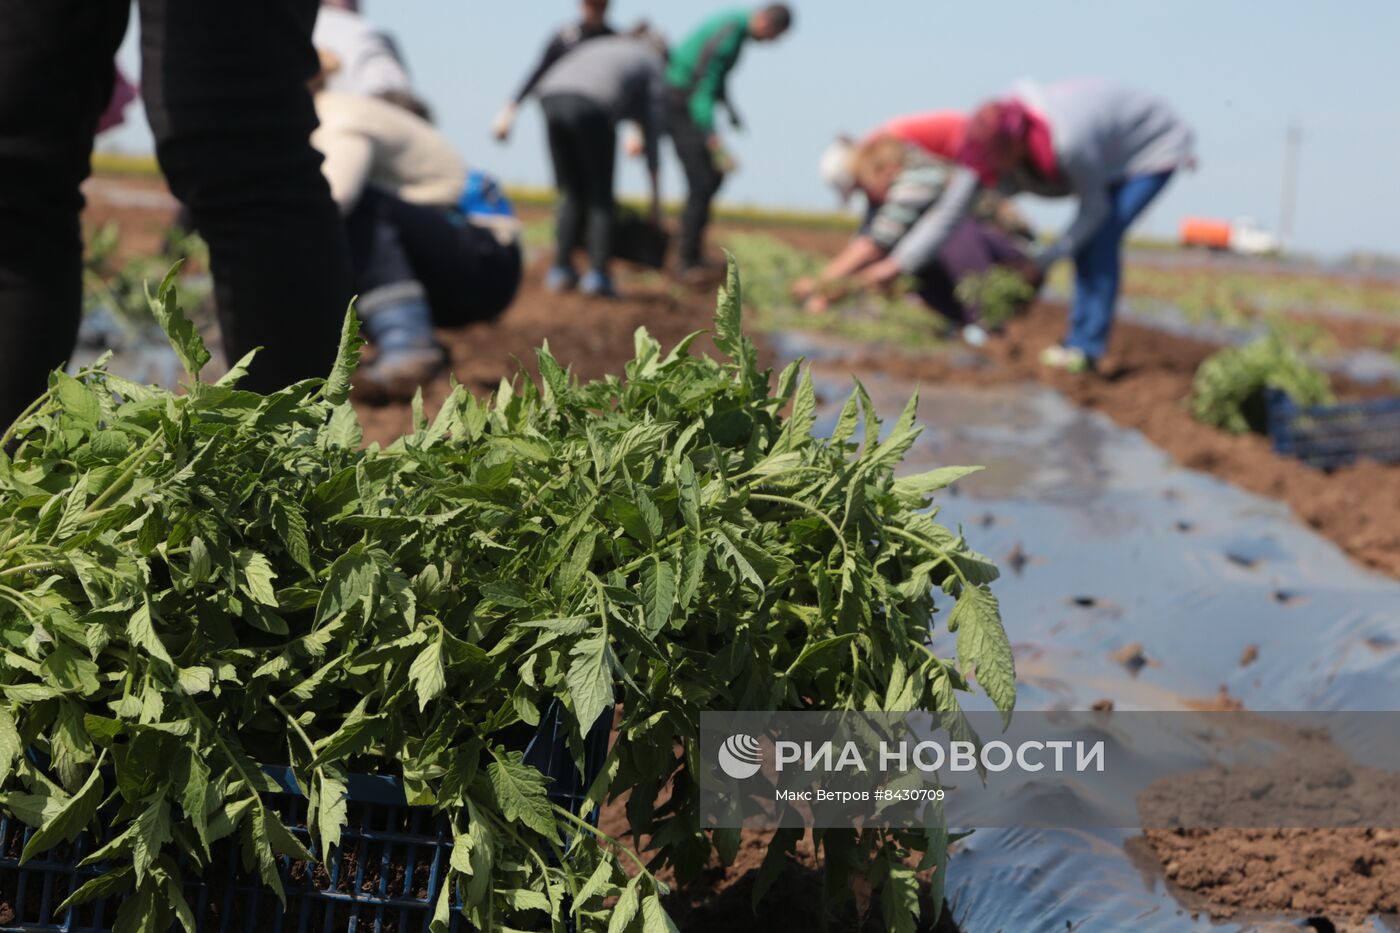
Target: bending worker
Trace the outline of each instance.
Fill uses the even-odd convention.
[[[711,18],[673,49],[667,73],[670,95],[668,106],[668,129],[686,178],[688,189],[679,238],[679,274],[684,275],[702,265],[704,232],[710,219],[711,204],[733,163],[714,127],[715,106],[723,102],[736,128],[739,124],[728,94],[727,79],[748,39],[771,43],[785,33],[793,23],[790,6],[777,2],[753,11],[730,11]]]
[[[1078,197],[1080,211],[1066,232],[1034,257],[1042,271],[1061,258],[1074,258],[1076,281],[1068,334],[1062,344],[1047,348],[1040,357],[1044,365],[1076,372],[1094,369],[1106,348],[1118,293],[1121,270],[1121,243],[1130,225],[1163,189],[1176,170],[1192,163],[1193,132],[1167,105],[1152,97],[1098,80],[1086,79],[1041,86],[1026,83],[1010,97],[984,105],[973,116],[958,160],[963,166],[950,181],[948,192],[886,259],[866,271],[865,282],[878,285],[920,268],[934,256],[971,208],[980,187],[997,188],[1008,194],[1028,192],[1047,197]]]
[[[555,63],[581,44],[592,39],[616,35],[615,30],[607,21],[608,0],[583,0],[580,21],[563,26],[550,40],[537,63],[525,79],[516,95],[499,113],[492,125],[493,136],[500,142],[506,141],[509,137],[520,107],[535,89],[540,81]]]
[[[634,35],[596,38],[565,56],[548,71],[537,87],[546,118],[549,144],[559,195],[556,222],[556,257],[545,283],[554,292],[579,287],[584,294],[609,298],[616,295],[610,271],[615,204],[616,125],[625,119],[639,127],[639,135],[628,136],[631,154],[645,154],[650,181],[652,220],[659,221],[659,139],[664,129],[665,81],[665,47],[659,38],[645,31]],[[581,231],[585,231],[590,267],[580,284],[571,259]]]
[[[924,214],[939,202],[955,169],[950,161],[933,157],[927,150],[891,135],[875,135],[855,150],[846,169],[834,164],[830,151],[823,161],[824,173],[840,187],[848,170],[850,187],[863,193],[870,209],[863,227],[815,279],[801,279],[793,285],[793,293],[811,314],[825,311],[831,301],[857,288],[859,274],[890,255]],[[957,295],[957,284],[967,276],[982,274],[997,264],[1020,270],[1029,264],[1025,254],[1011,237],[984,222],[969,217],[961,220],[934,258],[912,272],[917,292],[926,304],[963,328],[965,337],[975,343],[985,338],[978,325],[980,308],[967,306]]]

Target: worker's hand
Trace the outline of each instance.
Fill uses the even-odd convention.
[[[1031,287],[1038,290],[1043,284],[1045,278],[1046,270],[1035,260],[1029,257],[1015,260],[1009,264]]]
[[[809,276],[803,276],[794,281],[790,287],[790,293],[797,301],[805,301],[817,292],[817,285],[815,280]]]
[[[809,296],[803,303],[803,310],[806,314],[813,315],[825,314],[830,308],[830,300],[823,294],[817,293]]]
[[[724,175],[728,175],[738,170],[738,162],[728,150],[720,148],[711,151],[712,160],[716,171]]]
[[[886,288],[898,280],[902,272],[897,262],[892,258],[886,258],[870,265],[857,276],[861,285],[870,288]]]
[[[715,170],[722,174],[729,174],[737,170],[738,164],[732,154],[726,149],[720,136],[712,133],[707,140],[707,144]]]
[[[509,138],[518,110],[517,105],[513,102],[506,105],[500,112],[492,123],[492,135],[499,142],[505,142]]]

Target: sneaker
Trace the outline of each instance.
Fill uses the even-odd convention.
[[[974,348],[980,348],[986,345],[989,338],[989,333],[983,328],[976,324],[967,324],[961,330],[961,338],[968,345]]]
[[[616,298],[617,294],[612,280],[607,272],[595,269],[585,274],[579,285],[579,289],[582,294],[592,297],[609,298]]]
[[[413,347],[384,350],[370,364],[359,367],[354,378],[354,393],[357,400],[373,404],[401,403],[411,400],[418,389],[434,380],[447,368],[447,352],[441,345],[429,347]]]
[[[1076,374],[1090,372],[1095,368],[1095,362],[1080,349],[1058,345],[1053,345],[1044,349],[1039,356],[1040,364],[1046,367],[1057,369]]]
[[[578,275],[573,269],[566,266],[554,266],[549,269],[546,275],[544,284],[548,291],[558,293],[575,290],[579,283]]]

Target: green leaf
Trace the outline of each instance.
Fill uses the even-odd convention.
[[[279,497],[273,500],[273,515],[274,525],[289,555],[296,563],[310,574],[314,574],[308,540],[308,527],[304,516],[299,508]]]
[[[127,626],[127,634],[133,644],[154,658],[170,666],[174,667],[174,662],[160,638],[155,628],[149,599],[144,597],[131,616]]]
[[[57,370],[52,377],[56,380],[55,395],[63,411],[77,421],[90,428],[95,428],[101,417],[101,408],[95,393],[82,383],[63,372]]]
[[[614,868],[613,862],[605,856],[599,862],[595,869],[573,899],[573,910],[575,914],[584,909],[589,907],[589,902],[596,896],[603,893],[609,885],[613,876]]]
[[[645,618],[648,632],[653,638],[664,629],[671,618],[672,610],[676,594],[676,575],[672,565],[654,556],[641,570],[641,592]]]
[[[919,913],[919,884],[914,871],[891,856],[886,856],[889,866],[881,901],[883,918],[890,933],[917,933]]]
[[[715,322],[715,331],[714,342],[718,349],[732,360],[738,360],[742,353],[742,321],[741,288],[738,266],[732,255],[726,255],[726,280],[719,292]]]
[[[275,608],[278,604],[273,581],[278,577],[266,555],[247,549],[240,549],[236,555],[236,560],[242,574],[242,589],[259,604]]]
[[[409,670],[409,680],[414,685],[418,697],[420,711],[425,710],[430,702],[443,692],[446,686],[446,672],[443,656],[443,640],[440,634],[437,638],[431,639],[414,660]]]
[[[572,660],[567,671],[566,681],[578,721],[581,735],[585,736],[594,721],[614,703],[613,683],[610,673],[606,655],[608,642],[606,629],[599,628],[592,634],[578,642],[571,651]]]
[[[242,357],[222,376],[215,382],[216,387],[231,388],[247,376],[249,367],[257,354],[257,349],[247,353]]]
[[[0,705],[0,787],[7,786],[13,765],[23,753],[24,746],[13,718],[8,709]]]
[[[348,785],[341,772],[333,768],[318,768],[317,791],[315,805],[315,829],[322,861],[326,861],[332,852],[339,847],[344,827],[348,822]]]
[[[187,823],[193,828],[207,858],[210,854],[211,839],[209,829],[208,814],[210,809],[211,771],[195,750],[186,748],[183,753],[177,781],[179,785],[180,802]]]
[[[65,643],[59,643],[46,657],[41,666],[46,681],[57,688],[66,691],[75,691],[85,696],[96,693],[101,687],[98,680],[99,666]]]
[[[71,908],[102,898],[116,898],[126,893],[132,886],[132,877],[134,870],[131,865],[123,865],[87,881],[69,895],[53,912],[55,916],[61,916]]]
[[[377,569],[372,558],[357,546],[349,550],[334,561],[317,607],[316,622],[318,626],[342,612],[348,611],[365,598],[372,594],[377,576]]]
[[[178,671],[178,680],[180,688],[185,694],[192,696],[208,692],[213,686],[213,672],[209,667],[199,667],[183,668]]]
[[[45,813],[47,819],[31,836],[25,845],[20,857],[20,865],[60,843],[73,841],[93,819],[104,797],[101,770],[107,754],[104,749],[78,792],[64,802],[58,810],[50,815]]]
[[[359,335],[359,320],[353,302],[348,309],[344,319],[336,359],[321,391],[324,398],[332,405],[341,406],[348,401],[352,377],[360,361],[360,351],[365,342]]]
[[[169,806],[164,797],[159,795],[148,800],[145,807],[132,825],[130,844],[132,860],[139,885],[149,873],[163,846],[172,839]]]
[[[162,916],[161,903],[157,901],[155,894],[150,885],[140,889],[132,896],[126,898],[121,901],[113,928],[113,933],[169,933],[168,929],[162,930]]]
[[[918,474],[897,478],[893,487],[896,495],[911,498],[923,498],[950,485],[957,480],[985,469],[981,466],[954,466],[940,468]]]
[[[623,933],[637,916],[640,908],[639,885],[642,875],[635,875],[629,881],[612,910],[608,925],[608,933]]]
[[[550,840],[557,840],[558,836],[551,804],[547,795],[547,781],[540,772],[516,759],[505,759],[498,757],[488,765],[487,771],[494,794],[504,816],[508,821],[521,823]]]
[[[678,929],[665,910],[657,894],[649,894],[642,903],[643,929],[644,933],[679,933]]]
[[[1002,623],[997,599],[986,586],[965,587],[950,615],[949,627],[957,632],[956,650],[963,670],[974,670],[976,679],[1001,712],[1004,724],[1008,724],[1015,703],[1016,675],[1011,646]]]
[[[694,468],[689,459],[684,459],[677,470],[677,480],[680,510],[686,525],[691,533],[697,535],[701,533],[701,526],[699,488]]]
[[[318,766],[352,756],[362,751],[381,734],[385,726],[383,718],[366,714],[362,709],[356,709],[331,736],[317,743],[317,755],[313,765]]]
[[[210,354],[198,333],[179,306],[176,285],[181,262],[177,262],[168,272],[154,295],[147,294],[150,308],[189,377],[196,382],[203,367],[211,358]]]

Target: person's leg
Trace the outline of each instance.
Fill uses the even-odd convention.
[[[1071,310],[1068,335],[1064,343],[1066,347],[1082,352],[1089,360],[1097,361],[1105,350],[1118,288],[1120,260],[1119,255],[1121,234],[1111,222],[1105,224],[1075,255],[1075,289]]]
[[[686,100],[678,97],[672,100],[668,109],[668,130],[687,181],[687,198],[681,221],[678,248],[679,266],[684,269],[698,265],[702,260],[704,232],[709,220],[711,202],[722,182],[722,176],[715,167],[705,134],[693,123]]]
[[[355,378],[356,397],[365,401],[380,402],[410,398],[415,390],[435,378],[446,363],[447,353],[436,340],[427,291],[410,261],[406,239],[393,209],[399,199],[375,189],[367,187],[345,222],[357,296],[356,309],[366,336],[376,350],[373,361],[361,367]]]
[[[1024,260],[1025,255],[1010,237],[980,221],[968,219],[958,225],[940,250],[936,259],[920,272],[918,293],[925,303],[955,323],[975,323],[980,320],[981,308],[963,301],[957,294],[958,285],[969,277],[983,275],[995,266]]]
[[[613,234],[615,209],[614,180],[616,157],[616,132],[612,120],[602,108],[594,106],[580,122],[580,152],[584,179],[587,216],[587,245],[591,270],[584,283],[585,292],[601,295],[611,295],[614,291],[608,270],[613,250]]]
[[[1132,178],[1110,188],[1110,198],[1113,208],[1112,215],[1075,256],[1076,283],[1066,347],[1080,351],[1089,359],[1095,361],[1102,357],[1106,349],[1117,301],[1121,274],[1121,243],[1130,225],[1164,188],[1173,173],[1167,173]]]
[[[130,7],[122,0],[0,0],[0,434],[45,390],[48,373],[63,364],[74,348],[82,307],[82,245],[79,222],[83,201],[79,186],[89,173],[90,154],[98,120],[109,102],[114,84],[113,57],[126,28]]]
[[[308,140],[317,123],[307,83],[320,68],[311,37],[318,0],[252,0],[242,3],[140,0],[144,97],[160,163],[175,196],[189,206],[195,224],[208,244],[226,356],[232,361],[257,346],[263,347],[243,385],[258,391],[274,391],[296,380],[327,375],[336,353],[339,330],[351,293],[348,251],[343,224],[320,169],[321,159]]]
[[[573,96],[551,95],[542,101],[546,119],[548,145],[558,194],[556,209],[556,251],[554,264],[553,286],[570,287],[574,284],[573,255],[578,246],[583,220],[583,185],[579,154],[577,101]]]

